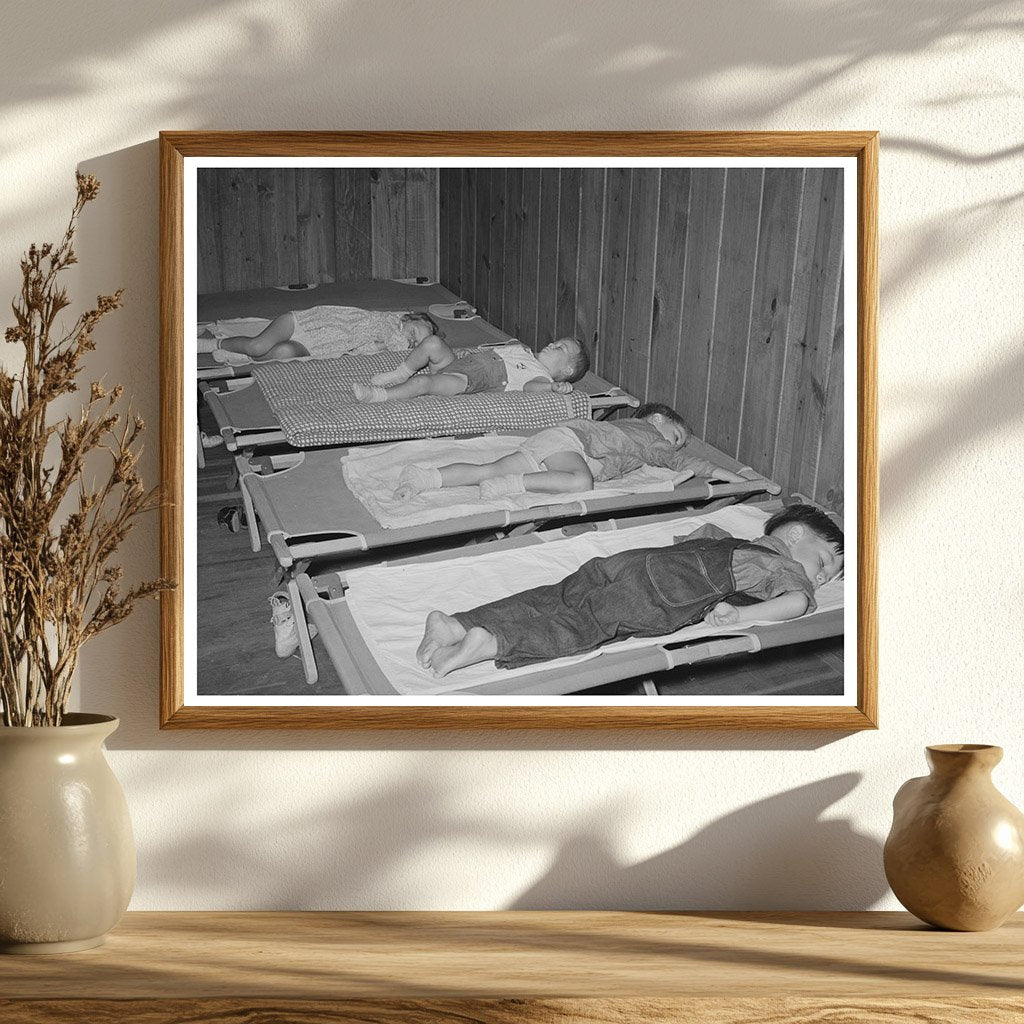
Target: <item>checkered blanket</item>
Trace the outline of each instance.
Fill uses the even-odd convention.
[[[587,395],[576,390],[566,395],[551,393],[484,393],[452,397],[426,396],[404,401],[368,404],[356,403],[351,389],[355,383],[368,384],[371,375],[397,367],[403,354],[386,352],[368,356],[348,356],[344,358],[253,364],[253,375],[278,418],[288,443],[300,448],[545,427],[570,419],[590,417],[590,404]]]

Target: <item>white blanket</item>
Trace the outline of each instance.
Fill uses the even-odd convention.
[[[492,661],[460,669],[438,679],[415,661],[415,650],[422,638],[426,615],[436,607],[448,613],[462,611],[526,589],[559,581],[592,557],[609,555],[628,549],[671,544],[674,537],[687,534],[705,523],[712,523],[735,536],[753,540],[762,535],[767,515],[758,509],[736,505],[707,514],[636,527],[596,533],[508,550],[405,565],[380,565],[351,571],[347,575],[350,588],[346,599],[350,611],[370,651],[382,671],[399,693],[410,695],[439,695],[529,673],[535,668],[499,670]],[[545,662],[544,668],[555,668],[583,661],[610,652],[715,634],[734,632],[734,628],[696,624],[667,637],[631,639],[607,645],[597,652]],[[835,580],[816,591],[817,615],[843,605],[843,580]]]
[[[566,504],[642,492],[671,492],[676,485],[693,474],[646,466],[616,480],[598,482],[592,490],[562,494],[534,492],[490,500],[481,499],[479,487],[471,486],[427,491],[406,502],[395,500],[394,494],[399,475],[406,465],[436,467],[456,462],[485,463],[512,453],[517,449],[522,439],[516,436],[494,435],[461,440],[425,439],[361,448],[342,457],[344,480],[351,491],[384,528],[406,527],[495,511],[512,511],[554,504]]]
[[[233,337],[254,337],[259,334],[272,322],[268,319],[255,317],[242,317],[205,322],[199,322],[197,326],[198,337],[212,337],[218,339]]]

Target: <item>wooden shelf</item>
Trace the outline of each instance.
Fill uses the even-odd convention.
[[[128,914],[102,947],[72,955],[0,957],[0,1021],[13,1022],[189,1022],[322,1024],[326,1021],[399,1022],[403,1024],[557,1022],[663,1022],[869,1024],[877,1021],[1024,1022],[1024,913],[992,933],[954,933],[932,930],[904,913],[631,913],[597,912],[416,913],[135,913]]]

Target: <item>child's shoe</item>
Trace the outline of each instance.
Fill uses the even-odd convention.
[[[290,599],[286,591],[282,590],[274,593],[269,599],[272,607],[272,614],[271,621],[274,627],[275,639],[275,652],[278,657],[283,659],[292,655],[299,648],[299,639],[297,626]],[[309,635],[312,640],[318,635],[318,629],[314,624],[309,623]]]
[[[298,649],[299,643],[298,631],[290,599],[286,591],[278,591],[269,598],[272,609],[271,621],[274,627],[275,641],[275,653],[280,658],[287,658]]]

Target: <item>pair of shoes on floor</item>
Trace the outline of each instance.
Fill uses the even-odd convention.
[[[274,593],[269,599],[272,611],[271,620],[274,627],[275,643],[275,652],[278,658],[287,658],[296,652],[299,646],[298,630],[293,609],[288,593],[283,590]],[[315,638],[318,632],[317,627],[311,622],[308,627],[310,638]]]

